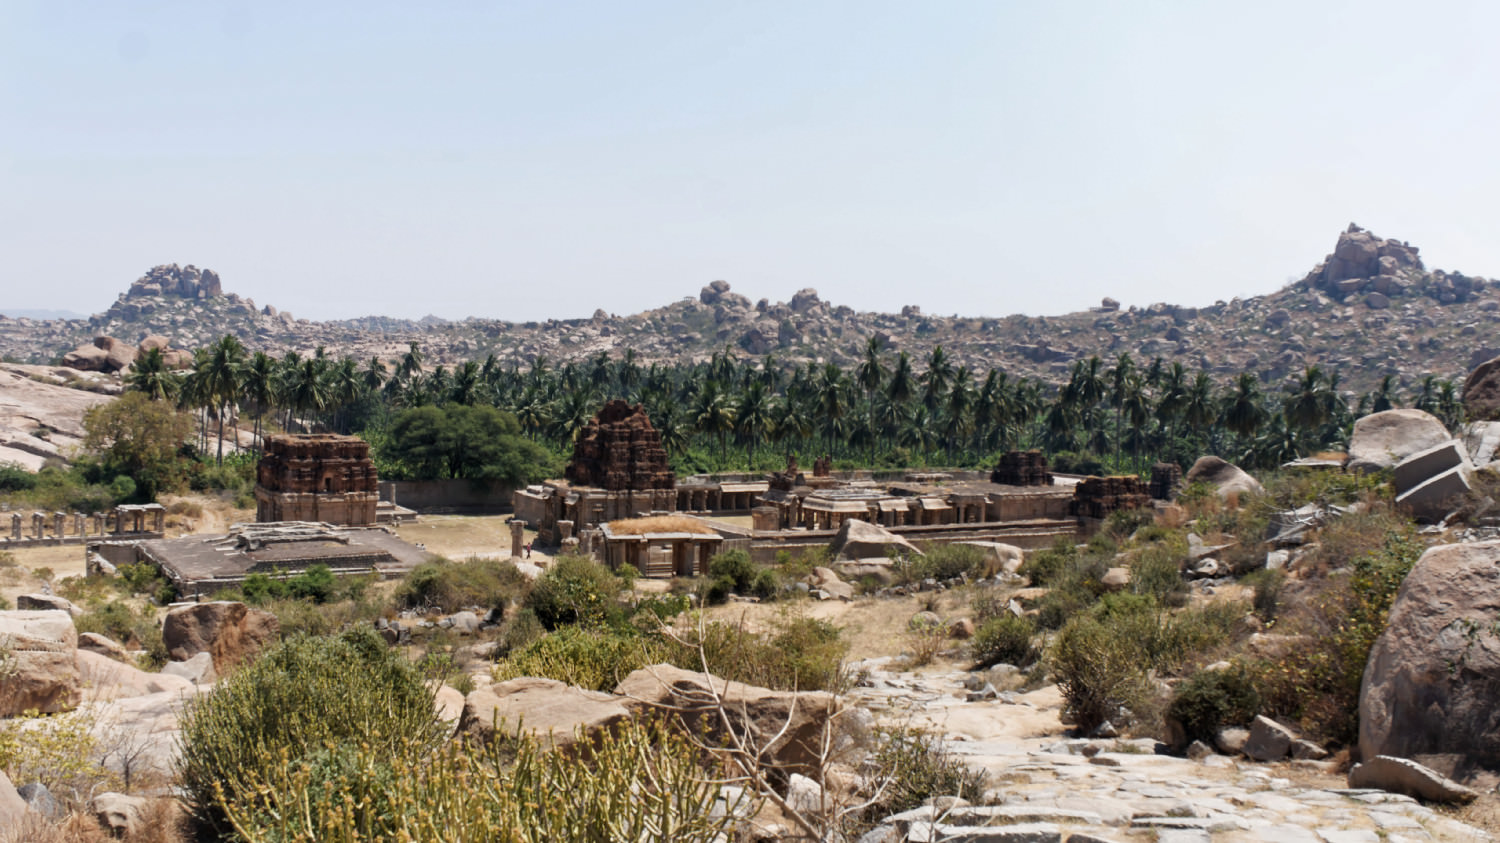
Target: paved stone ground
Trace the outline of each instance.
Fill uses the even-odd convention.
[[[1490,835],[1404,796],[1377,791],[1348,789],[1328,763],[1301,761],[1269,765],[1213,754],[1199,761],[1154,754],[1154,740],[1068,739],[1059,717],[1062,701],[1054,686],[1025,694],[1003,693],[996,699],[967,702],[969,673],[957,672],[918,674],[890,671],[888,660],[873,660],[854,665],[868,677],[849,697],[872,710],[883,724],[920,726],[945,736],[948,750],[989,773],[989,791],[967,805],[936,816],[930,807],[905,813],[868,835],[866,841],[996,841],[1038,843],[1151,840],[1166,843],[1413,843],[1420,841],[1490,841]]]

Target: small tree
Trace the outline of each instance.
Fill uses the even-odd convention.
[[[84,449],[98,455],[107,474],[131,476],[142,496],[152,498],[159,492],[177,487],[182,480],[185,462],[178,451],[191,433],[192,420],[164,402],[152,401],[142,392],[127,392],[112,402],[90,408],[84,414]]]

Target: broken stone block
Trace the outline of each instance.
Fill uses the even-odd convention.
[[[1263,716],[1257,716],[1252,724],[1243,752],[1253,760],[1265,762],[1278,761],[1286,758],[1296,737],[1290,730],[1278,723]]]
[[[1397,496],[1396,501],[1399,507],[1406,509],[1418,520],[1432,522],[1440,521],[1458,505],[1464,495],[1469,492],[1472,467],[1458,466],[1433,477],[1404,493]]]
[[[1394,478],[1395,490],[1399,495],[1417,487],[1427,480],[1456,467],[1465,466],[1472,468],[1465,445],[1459,439],[1453,439],[1413,454],[1398,464],[1394,469]]]
[[[1349,786],[1355,788],[1374,788],[1412,796],[1430,801],[1447,803],[1472,801],[1477,795],[1474,790],[1452,781],[1415,761],[1383,755],[1352,767],[1348,775]]]

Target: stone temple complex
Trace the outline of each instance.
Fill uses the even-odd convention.
[[[265,454],[258,465],[255,492],[258,522],[301,521],[347,526],[371,526],[377,523],[377,474],[369,455],[369,444],[358,437],[328,434],[273,435],[265,441]]]

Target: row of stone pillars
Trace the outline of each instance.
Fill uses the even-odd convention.
[[[34,512],[30,515],[30,535],[26,535],[23,529],[24,519],[21,513],[11,513],[10,539],[15,542],[46,539],[50,519],[51,539],[61,539],[68,535],[68,521],[72,522],[72,536],[80,537],[105,535],[113,519],[113,535],[149,532],[161,533],[164,529],[165,509],[159,505],[119,506],[111,514],[95,513],[89,514],[56,512],[52,513]]]

